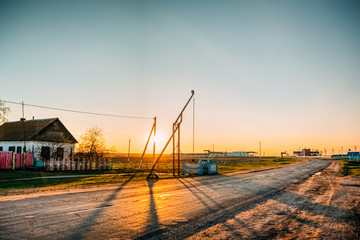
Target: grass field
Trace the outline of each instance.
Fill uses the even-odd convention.
[[[344,160],[340,160],[340,162],[342,166],[342,172],[344,175],[359,176],[360,176],[360,162],[358,161]]]
[[[219,174],[231,173],[232,172],[243,171],[256,170],[273,167],[277,167],[282,165],[294,163],[301,161],[301,159],[297,158],[282,158],[284,159],[278,158],[263,158],[262,160],[258,161],[248,162],[242,163],[238,163],[231,165],[219,165],[218,170]]]
[[[134,167],[130,167],[130,165],[125,169],[118,169],[106,171],[62,171],[56,172],[34,171],[4,171],[0,172],[0,194],[3,195],[8,193],[12,190],[25,189],[44,190],[61,189],[97,185],[122,183],[128,181],[140,181],[145,179],[148,174],[148,171],[140,171],[136,172]],[[297,162],[302,160],[295,158],[264,158],[257,161],[229,164],[219,164],[218,170],[220,174],[242,171],[256,170],[273,167],[277,167],[283,165]],[[162,163],[157,170],[161,170],[163,173],[160,178],[173,178],[172,174],[172,163]],[[72,175],[77,175],[77,177],[72,177]],[[190,177],[183,175],[180,177]],[[65,176],[61,178],[60,176]]]

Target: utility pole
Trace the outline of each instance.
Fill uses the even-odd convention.
[[[22,100],[22,118],[24,118],[24,102]]]
[[[261,159],[261,142],[259,142],[259,155]]]
[[[131,139],[129,138],[128,152],[128,162],[130,162],[130,149]]]
[[[194,144],[195,138],[195,98],[193,98],[193,159],[195,156],[194,152],[194,148],[195,142]]]
[[[27,168],[26,167],[26,147],[25,130],[25,125],[24,108],[24,103],[22,100],[22,117],[21,121],[22,119],[23,131],[23,156],[22,154],[23,158],[23,169]]]

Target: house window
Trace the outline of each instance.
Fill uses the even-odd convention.
[[[57,158],[61,158],[61,160],[64,156],[64,149],[62,148],[58,148],[57,151]]]
[[[3,150],[3,147],[1,145],[0,147],[0,152],[4,151]]]
[[[10,146],[9,148],[9,152],[15,152],[15,146]]]
[[[49,160],[50,158],[50,147],[41,147],[41,158],[44,160]]]
[[[21,153],[22,151],[21,152],[22,148],[21,146],[18,146],[16,150],[16,153]]]

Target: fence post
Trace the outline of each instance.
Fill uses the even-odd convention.
[[[12,164],[12,170],[15,170],[15,165],[16,161],[15,156],[15,152],[13,152],[12,156],[13,154],[13,158],[12,161],[13,159]]]
[[[54,158],[50,158],[50,171],[54,171]]]
[[[23,169],[26,169],[26,152],[23,152],[23,156],[22,154],[23,158]]]

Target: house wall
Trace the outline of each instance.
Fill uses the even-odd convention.
[[[24,142],[22,141],[11,141],[7,142],[0,142],[0,150],[2,146],[3,149],[2,152],[9,152],[9,147],[15,147],[15,151],[18,147],[21,147],[21,153],[23,152]],[[27,151],[28,151],[32,150],[29,148],[30,146],[27,141],[25,144]]]
[[[33,141],[27,141],[26,143],[25,141],[26,151],[28,152],[32,152],[35,160],[38,161],[42,161],[41,156],[41,149],[44,145],[44,147],[49,147],[50,149],[50,154],[51,156],[55,154],[58,148],[63,148],[64,150],[64,158],[69,159],[73,156],[70,155],[74,153],[75,144],[67,143],[53,143],[49,142]],[[14,146],[16,151],[18,147],[21,147],[21,152],[23,152],[24,142],[22,141],[10,141],[8,142],[0,142],[0,149],[3,148],[2,152],[8,152],[10,147]]]

